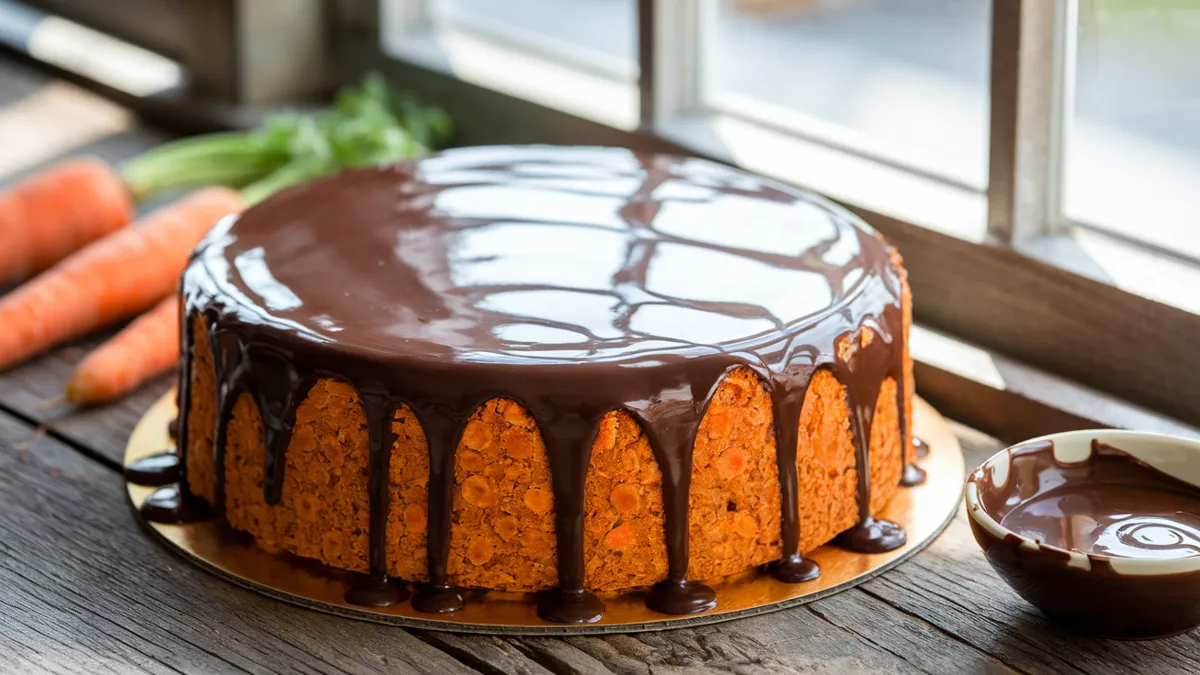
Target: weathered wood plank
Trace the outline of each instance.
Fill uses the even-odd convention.
[[[401,629],[347,620],[275,602],[229,584],[189,566],[151,541],[138,527],[126,507],[123,485],[118,475],[52,439],[42,439],[23,453],[15,448],[28,437],[29,427],[0,413],[0,650],[9,664],[27,669],[67,672],[223,672],[378,673],[389,672],[456,673],[477,671]]]
[[[928,672],[932,673],[1013,672],[982,651],[961,642],[856,590],[804,607],[722,624],[657,633],[554,639],[524,639],[519,642],[542,662],[554,664],[555,669],[580,675],[611,672],[626,675],[644,675],[663,672],[763,674],[829,672]],[[568,647],[588,655],[587,661],[578,658]]]
[[[78,361],[107,335],[110,331],[57,349],[0,375],[0,409],[35,423],[43,424],[57,436],[71,445],[90,450],[107,459],[113,467],[121,464],[127,439],[136,423],[153,402],[169,390],[173,382],[172,376],[162,377],[129,396],[100,407],[79,409],[63,405],[46,407],[46,403],[61,396],[64,385]]]
[[[464,635],[427,631],[420,631],[415,633],[421,639],[443,650],[465,663],[488,675],[552,675],[552,671],[547,669],[521,652],[517,647],[500,637]]]

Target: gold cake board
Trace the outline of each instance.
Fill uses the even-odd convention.
[[[556,624],[537,618],[535,604],[527,594],[492,592],[470,601],[464,609],[450,614],[426,614],[415,611],[408,602],[381,608],[350,605],[342,599],[353,577],[348,573],[294,557],[269,554],[213,521],[184,525],[167,525],[145,521],[137,509],[154,488],[126,483],[137,520],[160,541],[192,563],[224,579],[273,598],[317,610],[351,618],[405,627],[467,633],[569,635],[654,631],[721,622],[771,612],[817,600],[865,582],[910,558],[933,541],[955,516],[962,491],[965,465],[960,447],[945,418],[919,397],[914,404],[914,433],[931,447],[928,456],[917,463],[928,472],[926,483],[914,488],[901,488],[881,516],[906,528],[909,543],[895,551],[879,554],[858,554],[827,545],[808,554],[821,565],[822,575],[815,581],[788,585],[761,571],[738,581],[715,586],[718,603],[715,609],[697,615],[677,616],[660,614],[645,608],[641,592],[604,597],[605,611],[600,622],[582,625]],[[177,413],[173,391],[153,405],[136,426],[126,447],[125,464],[163,451],[172,445],[166,428]]]

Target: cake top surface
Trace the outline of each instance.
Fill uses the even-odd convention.
[[[268,327],[309,343],[330,343],[364,357],[398,357],[485,363],[652,362],[665,356],[744,352],[780,342],[831,315],[856,313],[849,305],[862,295],[877,295],[876,307],[899,296],[886,245],[849,214],[817,197],[712,162],[610,148],[503,146],[451,150],[411,164],[350,171],[286,191],[217,226],[202,246],[188,274],[198,293],[189,295],[245,323]]]

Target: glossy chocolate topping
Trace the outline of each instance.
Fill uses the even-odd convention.
[[[1153,560],[1157,563],[1200,556],[1200,487],[1181,481],[1116,448],[1092,440],[1090,456],[1078,462],[1059,461],[1051,441],[1030,442],[1010,449],[1011,466],[998,482],[997,470],[989,463],[972,481],[978,492],[980,508],[1011,533],[1001,538],[972,519],[972,529],[994,568],[1023,596],[1055,621],[1088,633],[1121,638],[1150,638],[1180,633],[1200,623],[1200,566],[1183,564],[1177,572],[1164,567],[1162,573],[1131,570],[1125,563]]]
[[[772,394],[783,505],[783,551],[778,576],[795,581],[816,577],[816,567],[800,557],[795,448],[800,411],[812,372],[826,366],[846,386],[859,471],[860,541],[873,550],[903,544],[902,530],[883,528],[869,518],[868,444],[875,402],[885,377],[896,378],[901,421],[905,416],[902,278],[886,244],[848,213],[816,197],[707,161],[597,148],[495,147],[452,150],[413,164],[348,172],[284,192],[215,227],[184,276],[182,400],[187,401],[194,315],[204,315],[214,353],[218,390],[216,509],[223,505],[223,433],[238,393],[252,394],[264,417],[266,500],[278,502],[294,411],[313,382],[326,376],[350,382],[359,392],[370,430],[371,587],[387,584],[385,534],[391,419],[399,404],[410,405],[424,429],[430,450],[428,585],[418,585],[413,606],[438,612],[461,608],[466,593],[446,585],[454,453],[464,421],[487,399],[506,396],[525,406],[537,421],[548,453],[554,497],[559,589],[541,595],[540,614],[553,621],[597,621],[603,607],[583,586],[583,494],[597,421],[611,410],[625,410],[643,426],[662,472],[669,576],[648,595],[651,607],[669,613],[703,611],[715,603],[712,589],[688,579],[688,497],[694,436],[711,395],[729,370],[747,365],[761,376]]]

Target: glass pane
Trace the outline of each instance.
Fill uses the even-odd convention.
[[[703,45],[703,90],[706,104],[799,129],[803,133],[901,164],[916,167],[980,188],[986,185],[988,133],[987,129],[990,49],[990,0],[720,0],[707,19]]]
[[[636,0],[432,0],[431,7],[435,21],[448,21],[465,27],[496,34],[535,49],[548,50],[629,79],[636,79],[637,67]]]
[[[1079,0],[1075,114],[1067,146],[1065,206],[1067,217],[1200,260],[1200,4],[1192,0]]]

